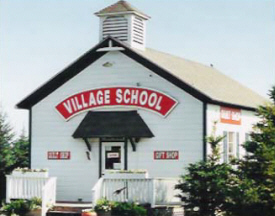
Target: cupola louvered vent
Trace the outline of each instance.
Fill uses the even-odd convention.
[[[100,19],[100,33],[99,37],[100,41],[110,36],[122,41],[127,45],[133,48],[144,50],[146,45],[146,39],[145,35],[146,31],[146,22],[150,17],[129,4],[129,3],[123,0],[119,0],[118,2],[103,9],[95,13]]]
[[[103,22],[103,31],[102,33],[103,39],[107,37],[107,36],[111,36],[118,39],[122,41],[127,41],[128,39],[128,23],[127,19],[123,16],[108,16]]]
[[[144,21],[140,18],[136,16],[135,16],[133,20],[133,41],[142,45],[144,44]]]

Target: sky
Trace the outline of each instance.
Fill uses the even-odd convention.
[[[213,64],[215,68],[253,90],[259,94],[266,97],[268,91],[275,82],[275,0],[162,0],[129,0],[130,4],[152,17],[147,23],[147,47],[155,49],[208,65]],[[99,20],[94,13],[107,6],[116,2],[115,0],[0,0],[0,100],[1,108],[7,115],[10,123],[18,135],[23,129],[28,130],[28,111],[15,109],[15,105],[57,73],[99,42]]]

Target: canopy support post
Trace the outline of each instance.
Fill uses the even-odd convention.
[[[129,138],[130,142],[132,146],[132,149],[135,153],[136,151],[136,144],[133,139],[134,138]]]
[[[92,150],[92,148],[90,143],[87,138],[83,138],[84,141],[90,153]]]
[[[138,138],[135,138],[135,142],[138,143],[140,140],[139,136]]]

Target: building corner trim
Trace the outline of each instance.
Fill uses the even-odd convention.
[[[205,101],[203,104],[203,160],[206,161],[207,159],[207,104]]]
[[[32,150],[31,152],[32,146],[32,108],[30,108],[29,111],[29,157],[28,155],[29,159],[29,165],[28,165],[31,170],[31,154]]]

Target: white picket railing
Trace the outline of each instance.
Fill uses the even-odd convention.
[[[49,178],[45,185],[42,188],[42,206],[41,213],[42,211],[42,216],[45,216],[49,208],[53,206],[56,202],[56,178],[54,177],[50,178]]]
[[[92,205],[95,206],[95,205],[97,201],[97,200],[101,198],[102,188],[103,179],[102,177],[99,179],[98,180],[94,186],[92,190]]]
[[[44,177],[18,177],[10,175],[7,175],[6,178],[7,178],[6,197],[6,202],[8,203],[12,199],[30,199],[34,197],[42,198],[42,188],[48,180],[50,178]]]
[[[181,204],[181,200],[175,196],[180,192],[174,189],[175,185],[178,183],[178,179],[174,178],[140,178],[136,179],[132,178],[123,179],[111,178],[101,178],[96,184],[92,191],[93,197],[93,204],[95,204],[97,200],[103,197],[111,201],[128,202],[150,203],[152,206],[159,205],[172,205]]]
[[[155,191],[155,205],[168,205],[166,204],[172,205],[176,205],[181,204],[181,199],[176,196],[182,192],[179,190],[175,190],[175,185],[179,183],[179,179],[177,178],[156,178],[154,179]]]
[[[148,179],[144,178],[145,179],[104,179],[102,189],[102,197],[106,197],[109,200],[122,202],[125,201],[134,202],[147,203],[151,203],[153,198],[153,197],[149,195],[152,194],[153,187],[153,183],[152,179]]]
[[[6,202],[8,203],[13,199],[30,199],[35,197],[43,199],[42,200],[42,216],[45,216],[48,209],[51,205],[55,204],[56,198],[56,178],[54,177],[21,177],[9,175],[6,176],[7,179],[6,188]]]

